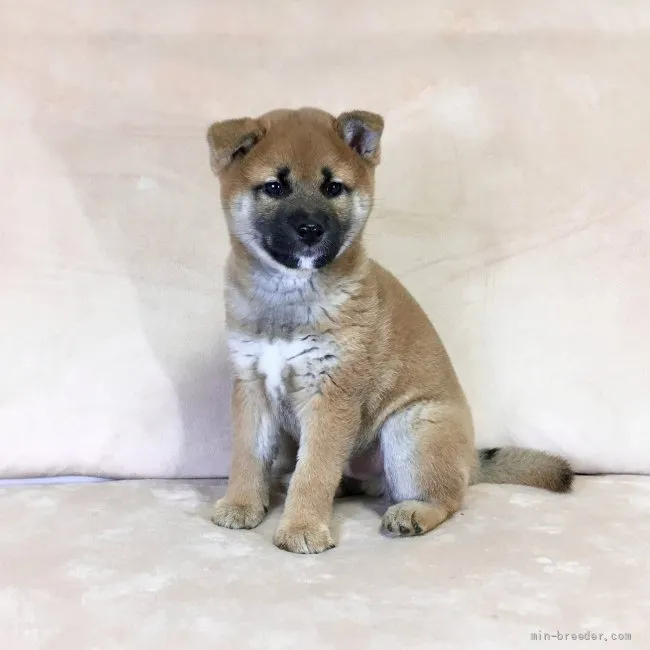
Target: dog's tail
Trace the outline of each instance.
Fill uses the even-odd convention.
[[[574,473],[568,462],[563,458],[541,451],[531,449],[515,447],[504,447],[477,450],[478,462],[471,478],[471,484],[482,483],[513,484],[535,487],[561,493],[570,491],[573,483]]]

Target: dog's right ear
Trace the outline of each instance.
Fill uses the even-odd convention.
[[[246,155],[255,145],[264,134],[263,128],[257,121],[250,118],[238,118],[214,123],[208,128],[207,139],[210,151],[210,161],[213,172],[218,175],[225,171],[232,162],[238,158]]]

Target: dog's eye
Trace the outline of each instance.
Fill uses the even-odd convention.
[[[329,181],[324,185],[323,190],[326,195],[330,198],[335,198],[339,196],[342,192],[344,188],[343,183],[336,181]]]
[[[270,197],[275,198],[281,197],[284,193],[284,186],[278,181],[269,181],[264,184],[263,187],[264,192]]]

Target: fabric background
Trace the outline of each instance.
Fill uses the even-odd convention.
[[[5,477],[68,473],[130,477],[224,476],[229,452],[228,377],[222,324],[221,273],[228,242],[203,136],[214,119],[256,114],[278,106],[316,105],[335,112],[358,107],[383,113],[386,127],[376,209],[366,235],[370,252],[399,276],[427,310],[444,339],[473,405],[479,443],[515,442],[565,453],[583,471],[650,472],[650,167],[650,5],[644,0],[509,1],[427,0],[332,2],[169,0],[164,3],[80,0],[0,2],[0,475]]]

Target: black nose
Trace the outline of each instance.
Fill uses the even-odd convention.
[[[327,215],[319,213],[309,214],[304,211],[298,211],[289,217],[289,223],[296,233],[301,242],[309,246],[313,246],[321,241],[325,233],[328,220]]]
[[[324,233],[324,229],[320,224],[313,222],[307,222],[297,226],[296,231],[301,241],[308,245],[313,245],[319,242],[322,238]]]

